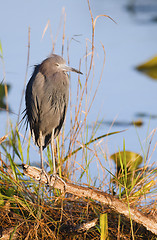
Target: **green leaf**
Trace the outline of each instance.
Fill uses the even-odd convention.
[[[138,172],[139,168],[138,170],[139,165],[143,162],[143,160],[142,156],[134,152],[129,151],[125,151],[125,143],[124,141],[123,151],[120,151],[110,156],[111,159],[113,159],[116,165],[117,172],[116,174],[119,181],[125,188],[131,189],[137,180]]]
[[[132,171],[133,169],[135,170],[137,169],[139,165],[143,162],[143,157],[139,154],[134,152],[128,151],[122,151],[115,153],[110,156],[110,157],[116,164],[118,169],[119,168],[121,167],[120,160],[120,156],[122,160],[123,165],[126,160],[126,163],[127,167],[131,167]]]
[[[156,56],[152,58],[148,61],[136,67],[137,70],[142,72],[144,73],[153,79],[157,79],[157,56]]]
[[[5,93],[5,85],[1,83],[0,86],[0,111],[2,109],[6,109],[5,96],[6,98]],[[7,89],[7,92],[9,92],[11,87],[12,86],[8,84],[6,85]]]

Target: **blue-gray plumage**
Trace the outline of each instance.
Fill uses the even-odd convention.
[[[72,71],[77,73],[82,74],[81,72],[77,70],[66,65],[66,63],[64,59],[58,55],[52,54],[40,64],[36,65],[33,73],[27,85],[26,90],[25,100],[26,104],[26,114],[30,127],[31,133],[34,139],[35,143],[39,146],[40,150],[41,158],[41,166],[43,170],[43,163],[42,150],[46,147],[51,143],[53,158],[54,170],[54,174],[56,174],[54,155],[54,140],[58,135],[61,129],[64,122],[68,104],[69,94],[69,78],[67,72]]]

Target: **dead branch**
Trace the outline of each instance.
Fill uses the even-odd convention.
[[[15,228],[14,230],[14,227],[10,227],[12,228],[8,228],[3,231],[2,227],[0,230],[0,240],[7,240],[11,239],[14,240],[18,239],[17,233],[14,232]],[[10,239],[11,234],[12,236]]]
[[[60,230],[62,233],[63,234],[67,236],[67,235],[70,236],[78,234],[81,234],[85,232],[91,228],[95,226],[98,219],[99,218],[96,218],[92,220],[82,224],[77,224],[76,226],[72,225],[65,225],[63,224],[60,229]]]
[[[50,180],[50,184],[49,185],[55,188],[60,189],[63,193],[64,191],[66,192],[75,195],[79,197],[90,198],[103,204],[120,214],[122,214],[128,218],[130,218],[139,224],[143,225],[146,229],[157,235],[157,223],[156,219],[152,216],[147,216],[145,215],[141,212],[134,208],[129,206],[122,200],[120,200],[113,196],[104,192],[86,187],[79,186],[71,183],[66,182],[66,186],[64,183],[60,178],[57,178],[52,175],[49,180]],[[38,168],[27,165],[23,165],[23,170],[25,175],[35,179],[36,180],[41,182],[42,183],[47,184],[47,176],[43,173],[41,174],[42,170]]]

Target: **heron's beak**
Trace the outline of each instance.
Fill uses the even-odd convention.
[[[78,73],[79,74],[83,74],[83,73],[76,69],[71,67],[64,64],[61,64],[60,67],[61,69],[67,72],[71,71],[74,72]]]

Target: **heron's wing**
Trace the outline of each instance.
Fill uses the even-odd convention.
[[[47,94],[45,96],[45,103],[48,99],[47,106],[47,110],[44,117],[46,117],[44,121],[43,122],[47,121],[47,125],[49,130],[46,135],[45,138],[45,143],[44,147],[45,147],[50,143],[51,139],[51,133],[53,128],[55,129],[54,133],[54,137],[58,136],[64,122],[68,104],[69,92],[69,82],[67,74],[66,76],[63,72],[59,72],[51,76],[47,76],[46,81],[45,88],[47,87],[49,88],[44,90]]]
[[[42,121],[43,123],[46,127],[44,133],[45,131],[45,134],[52,132],[51,131],[59,126],[61,121],[62,121],[66,111],[64,110],[67,108],[68,100],[68,92],[66,87],[65,89],[62,85],[61,81],[62,77],[60,73],[57,73],[50,77],[45,79],[44,91],[44,95],[42,101],[42,110],[44,107],[44,113],[42,116]]]
[[[33,92],[33,86],[36,81],[40,81],[40,77],[41,78],[41,82],[43,81],[43,77],[42,76],[39,72],[38,69],[39,71],[39,65],[37,65],[36,67],[35,65],[34,71],[31,78],[30,79],[27,85],[26,90],[25,96],[26,110],[26,115],[30,124],[31,125],[34,120],[35,117],[37,113],[37,108],[36,110],[37,105],[36,101],[36,97]]]
[[[44,76],[38,71],[36,70],[37,66],[36,66],[31,78],[27,85],[25,98],[26,104],[26,113],[28,122],[29,122],[32,135],[34,135],[35,139],[36,144],[39,137],[39,129],[40,113],[40,109],[42,97],[42,87],[44,83]]]
[[[27,117],[29,122],[32,135],[34,135],[35,143],[39,146],[39,132],[42,131],[43,141],[43,146],[45,147],[51,141],[51,137],[52,129],[55,129],[55,137],[58,135],[63,124],[65,117],[67,107],[68,103],[69,87],[68,82],[67,75],[59,73],[51,74],[49,75],[42,70],[42,72],[40,71],[40,67],[36,66],[32,76],[27,86],[26,93],[26,111]]]

